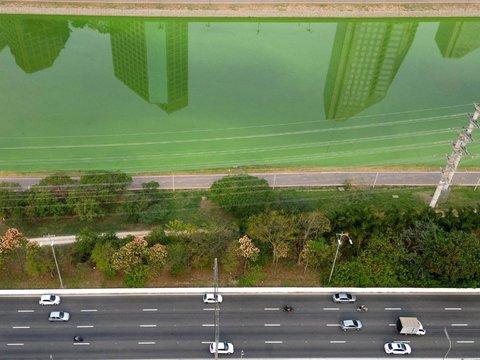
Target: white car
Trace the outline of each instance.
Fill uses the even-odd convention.
[[[42,305],[56,305],[60,304],[60,297],[52,294],[48,294],[50,295],[43,295],[40,297],[39,304]]]
[[[218,294],[216,296],[212,293],[205,293],[203,297],[203,302],[206,303],[211,304],[218,303],[222,303],[223,300],[222,295]]]
[[[218,345],[218,354],[233,354],[234,352],[234,347],[232,343],[224,342],[219,342]],[[211,354],[215,354],[216,347],[216,343],[214,342],[210,344],[210,352]]]
[[[332,295],[332,300],[336,303],[354,303],[356,300],[356,296],[348,293],[337,293]]]
[[[384,347],[386,354],[395,354],[400,355],[411,354],[411,348],[408,344],[402,343],[398,343],[394,342],[396,343],[385,343]]]
[[[340,322],[340,326],[343,331],[352,330],[358,330],[362,329],[362,325],[361,321],[357,320],[343,320]]]
[[[67,321],[70,319],[70,315],[68,312],[58,311],[56,312],[51,312],[48,319],[50,321]]]

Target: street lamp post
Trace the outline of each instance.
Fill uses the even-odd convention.
[[[447,358],[449,351],[450,353],[451,347],[451,340],[448,333],[446,328],[444,328],[444,331],[447,338],[449,342],[449,348],[443,358],[444,360]]]
[[[48,237],[48,238],[50,241],[50,243],[54,259],[56,266],[57,272],[59,277],[60,283],[62,289],[64,288],[62,279],[58,262],[56,256],[54,248],[54,244],[52,238],[53,237],[55,237],[55,235],[52,235],[48,234],[43,237]]]
[[[334,259],[328,281],[330,283],[333,273],[339,250],[340,246],[342,243],[343,238],[346,237],[351,245],[353,245],[353,242],[349,236],[349,234],[347,233],[342,233],[336,233],[337,241],[337,247]]]

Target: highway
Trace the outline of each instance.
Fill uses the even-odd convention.
[[[409,341],[413,355],[400,358],[443,358],[449,348],[446,331],[452,341],[448,358],[473,358],[480,354],[480,299],[478,295],[358,295],[357,304],[334,304],[328,295],[225,295],[220,308],[220,339],[235,343],[233,358],[245,358],[386,358],[383,348],[384,342]],[[208,343],[214,340],[214,305],[203,304],[201,296],[183,295],[147,296],[132,295],[128,296],[63,296],[59,306],[39,306],[37,297],[0,297],[0,354],[3,359],[206,359],[214,357],[208,351]],[[424,336],[404,336],[397,333],[394,324],[399,315],[419,317],[428,333]],[[363,323],[363,330],[342,332],[337,324],[343,319],[360,319]],[[64,323],[48,322],[48,312],[61,309],[71,313],[71,321]],[[365,313],[355,312],[359,303],[368,305],[369,311]],[[286,302],[296,309],[290,313],[283,312],[281,308]],[[84,337],[84,343],[75,344],[72,339],[76,334]]]

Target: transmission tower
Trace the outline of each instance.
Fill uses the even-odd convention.
[[[449,193],[452,180],[462,157],[463,156],[469,154],[466,148],[467,144],[473,141],[472,133],[474,128],[479,128],[478,120],[480,113],[480,104],[474,104],[475,109],[474,113],[469,115],[470,124],[459,133],[457,140],[452,143],[452,152],[450,155],[446,155],[447,161],[447,165],[442,171],[442,175],[434,194],[430,204],[430,208],[435,208],[440,199],[445,200]]]

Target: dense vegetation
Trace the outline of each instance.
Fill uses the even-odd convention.
[[[266,271],[286,268],[317,272],[319,284],[337,286],[479,287],[480,283],[480,221],[476,208],[460,206],[435,211],[425,205],[419,198],[397,203],[380,200],[382,191],[392,198],[391,190],[372,191],[348,188],[342,198],[328,191],[272,190],[264,180],[245,175],[230,176],[215,182],[210,192],[196,192],[173,193],[158,189],[158,183],[146,183],[141,190],[127,191],[131,177],[118,173],[89,173],[76,180],[66,176],[58,175],[48,177],[28,191],[19,191],[18,184],[0,183],[0,213],[6,224],[14,224],[22,231],[21,224],[70,219],[90,224],[89,229],[78,232],[76,243],[68,248],[66,255],[71,263],[78,267],[86,265],[102,272],[105,278],[121,278],[126,286],[143,286],[153,277],[174,276],[211,268],[214,258],[218,257],[225,272],[235,277],[239,285],[261,285]],[[4,273],[19,272],[32,279],[48,274],[55,275],[55,269],[49,251],[29,242],[21,232],[10,228],[0,239],[0,264]],[[152,233],[144,238],[129,237],[120,239],[112,233],[96,231],[95,223],[114,215],[120,223],[129,223],[142,228],[153,228]],[[352,245],[345,241],[339,246],[336,234],[348,232]],[[327,280],[338,245],[339,254],[331,281]]]

